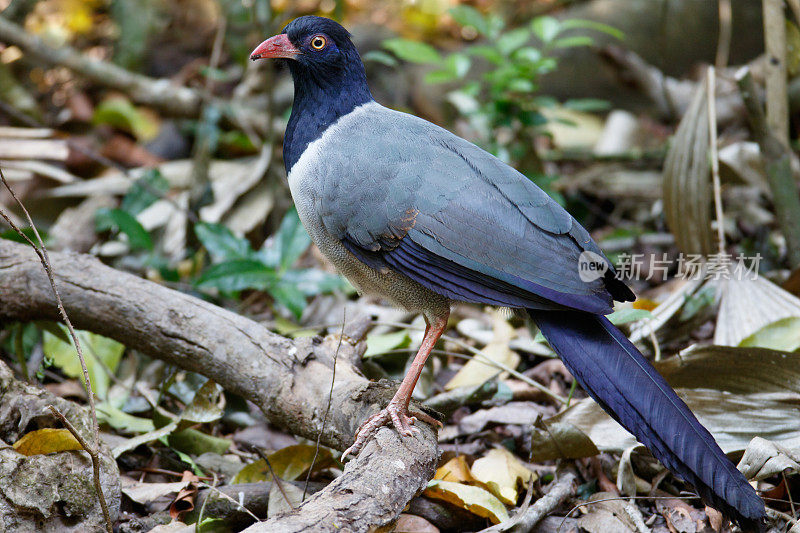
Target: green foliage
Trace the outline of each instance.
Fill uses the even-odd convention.
[[[278,230],[262,249],[254,250],[247,239],[235,235],[222,224],[201,222],[194,224],[195,236],[211,258],[211,263],[193,282],[198,289],[214,289],[226,295],[237,296],[239,292],[250,289],[264,291],[270,294],[277,304],[299,318],[306,306],[308,297],[323,293],[346,288],[346,284],[341,277],[315,269],[297,269],[293,266],[312,243],[301,223],[295,209],[291,209],[283,219]],[[131,249],[143,253],[138,256],[144,266],[158,269],[165,280],[179,281],[181,277],[165,258],[155,251],[152,237],[135,217],[165,194],[170,185],[156,169],[148,172],[133,185],[117,209],[100,209],[96,214],[97,231],[111,231],[124,235]]]
[[[294,264],[308,248],[311,242],[297,215],[296,210],[292,209],[287,213],[275,235],[262,249],[255,251],[246,239],[235,236],[231,231],[221,224],[200,223],[195,225],[195,233],[211,257],[213,264],[203,272],[196,282],[196,286],[201,289],[215,289],[225,293],[235,293],[247,289],[261,290],[270,294],[278,304],[299,318],[306,305],[306,297],[343,288],[345,284],[340,277],[323,272],[317,269],[294,269]]]
[[[77,331],[76,333],[83,349],[84,357],[93,391],[100,399],[105,399],[110,385],[111,376],[115,371],[119,363],[125,348],[123,345],[111,339],[86,331]],[[82,369],[73,344],[65,341],[61,335],[54,335],[46,330],[43,340],[43,348],[45,355],[51,359],[53,366],[60,368],[68,377],[79,378],[83,376]],[[64,325],[58,327],[65,329]]]
[[[556,49],[592,45],[594,41],[589,35],[576,34],[574,30],[588,30],[603,33],[619,39],[623,36],[619,30],[597,22],[577,19],[561,21],[549,16],[538,17],[526,24],[511,30],[497,14],[483,14],[471,6],[461,5],[450,10],[450,14],[458,24],[474,29],[481,38],[463,50],[443,56],[431,46],[411,40],[397,38],[384,41],[383,46],[401,60],[434,66],[424,79],[428,83],[456,83],[456,88],[448,94],[448,99],[479,136],[478,142],[485,148],[513,166],[541,185],[541,165],[534,147],[534,137],[541,133],[541,128],[547,121],[540,109],[557,105],[555,100],[539,94],[541,77],[558,67],[558,60],[554,53]],[[607,103],[594,99],[565,101],[565,106],[575,110],[594,111],[607,108]],[[477,59],[490,66],[478,79],[468,80],[467,76]],[[384,55],[365,57],[386,64],[392,64]]]
[[[115,230],[127,236],[128,242],[132,250],[153,250],[153,243],[151,237],[134,216],[122,209],[112,209],[104,208],[97,211],[95,220],[97,230],[101,232],[109,230]]]
[[[154,203],[167,192],[169,188],[169,184],[166,179],[162,176],[158,169],[148,169],[145,174],[132,185],[122,202],[120,208],[131,215],[136,216]]]
[[[150,140],[157,135],[159,126],[153,119],[131,103],[128,99],[120,96],[116,96],[107,99],[100,103],[95,109],[92,121],[96,125],[107,124],[132,134],[140,141]]]

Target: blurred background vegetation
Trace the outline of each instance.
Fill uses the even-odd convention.
[[[373,328],[363,371],[372,377],[398,377],[418,341],[419,318],[356,294],[313,247],[292,206],[281,158],[281,140],[293,98],[288,70],[269,62],[248,62],[251,49],[299,15],[314,14],[335,18],[349,29],[365,63],[374,96],[384,105],[419,115],[456,132],[514,166],[571,211],[615,262],[636,255],[663,260],[663,270],[645,260],[632,286],[640,297],[634,305],[616,311],[619,324],[652,319],[652,332],[634,324],[629,333],[656,359],[694,345],[727,347],[706,355],[716,369],[751,346],[791,353],[800,348],[800,230],[796,183],[797,124],[800,107],[800,2],[789,1],[776,31],[765,35],[763,9],[773,0],[155,0],[0,0],[0,165],[51,249],[91,253],[110,265],[234,309],[287,336],[307,336],[339,327],[344,309],[385,321]],[[510,400],[530,401],[533,377],[566,397],[570,387],[554,368],[541,338],[529,335],[519,319],[465,307],[456,308],[452,321],[460,345],[447,341],[441,361],[417,389],[421,400],[453,388],[499,382],[492,395],[459,412],[471,417]],[[166,427],[142,395],[131,390],[117,397],[111,392],[127,372],[135,372],[173,413],[192,403],[206,379],[171,368],[152,369],[154,362],[100,336],[85,337],[96,356],[88,360],[104,429],[130,437]],[[179,432],[152,444],[151,455],[124,453],[120,465],[132,468],[155,457],[171,468],[209,472],[197,462],[199,448],[220,454],[248,443],[247,430],[268,425],[240,399],[228,394],[228,410],[196,433]],[[80,375],[62,328],[46,323],[0,324],[0,356],[27,379],[60,384]],[[764,285],[693,284],[679,277],[679,254],[759,255]],[[476,457],[498,441],[521,457],[534,445],[530,436],[498,419],[492,436],[457,434]],[[520,372],[511,377],[463,365],[464,345],[502,352],[501,363]],[[723,448],[740,455],[755,430],[741,425]],[[775,441],[800,446],[800,434],[787,423],[773,434]],[[709,123],[708,65],[715,65],[715,107]],[[784,55],[781,72],[765,53],[765,36]],[[23,215],[2,188],[0,206],[19,222]],[[755,88],[754,104],[742,99],[742,67]],[[720,187],[713,187],[711,155],[718,149]],[[265,447],[274,452],[287,442],[269,432]],[[0,220],[0,238],[18,239]],[[765,102],[767,127],[755,121]],[[580,427],[594,439],[591,423]],[[788,408],[775,416],[794,417]]]

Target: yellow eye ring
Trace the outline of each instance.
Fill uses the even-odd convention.
[[[320,35],[315,35],[317,36],[312,37],[310,44],[313,49],[318,51],[324,49],[327,44],[327,40],[324,36]]]

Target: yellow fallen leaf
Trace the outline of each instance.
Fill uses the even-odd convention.
[[[493,325],[494,338],[491,343],[487,344],[481,351],[485,358],[514,369],[520,363],[520,356],[509,348],[509,342],[516,335],[514,330],[500,311],[495,311]],[[445,386],[445,390],[451,390],[460,387],[481,385],[502,372],[497,367],[482,361],[483,357],[477,356],[467,362]]]
[[[299,444],[283,448],[269,455],[268,459],[276,476],[284,480],[291,481],[296,479],[310,468],[314,459],[316,452],[315,446]],[[233,484],[269,481],[272,477],[264,459],[260,459],[247,465],[238,472],[230,482]],[[331,452],[326,448],[320,448],[314,464],[315,469],[325,468],[333,463]]]
[[[520,460],[505,448],[496,448],[489,451],[486,456],[475,461],[472,466],[471,471],[473,477],[487,486],[491,492],[507,505],[516,505],[519,495],[518,490],[519,484],[527,484],[535,474],[522,464]]]
[[[495,525],[509,518],[506,508],[494,495],[482,488],[465,484],[433,479],[429,482],[424,492],[428,497],[445,501],[467,510],[479,516],[489,518]]]
[[[67,429],[60,429],[46,428],[27,433],[18,440],[13,446],[16,451],[26,456],[38,455],[73,450],[81,450],[82,446]]]
[[[434,479],[455,482],[474,484],[475,480],[470,471],[470,468],[466,461],[465,456],[460,455],[451,459],[442,466],[437,469]]]

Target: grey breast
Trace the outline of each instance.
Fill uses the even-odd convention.
[[[323,221],[351,216],[353,210],[372,212],[378,218],[385,212],[386,194],[382,187],[380,197],[370,197],[369,189],[374,182],[374,169],[364,168],[358,163],[364,156],[361,150],[369,150],[369,146],[357,145],[348,142],[355,132],[374,122],[374,115],[386,109],[375,103],[369,103],[359,107],[330,126],[320,138],[310,144],[289,172],[288,179],[291,193],[301,220],[317,247],[352,284],[359,292],[382,296],[397,306],[432,317],[439,315],[449,307],[449,301],[406,277],[386,269],[376,270],[362,263],[343,246],[340,239],[341,233],[335,228],[333,232]]]

